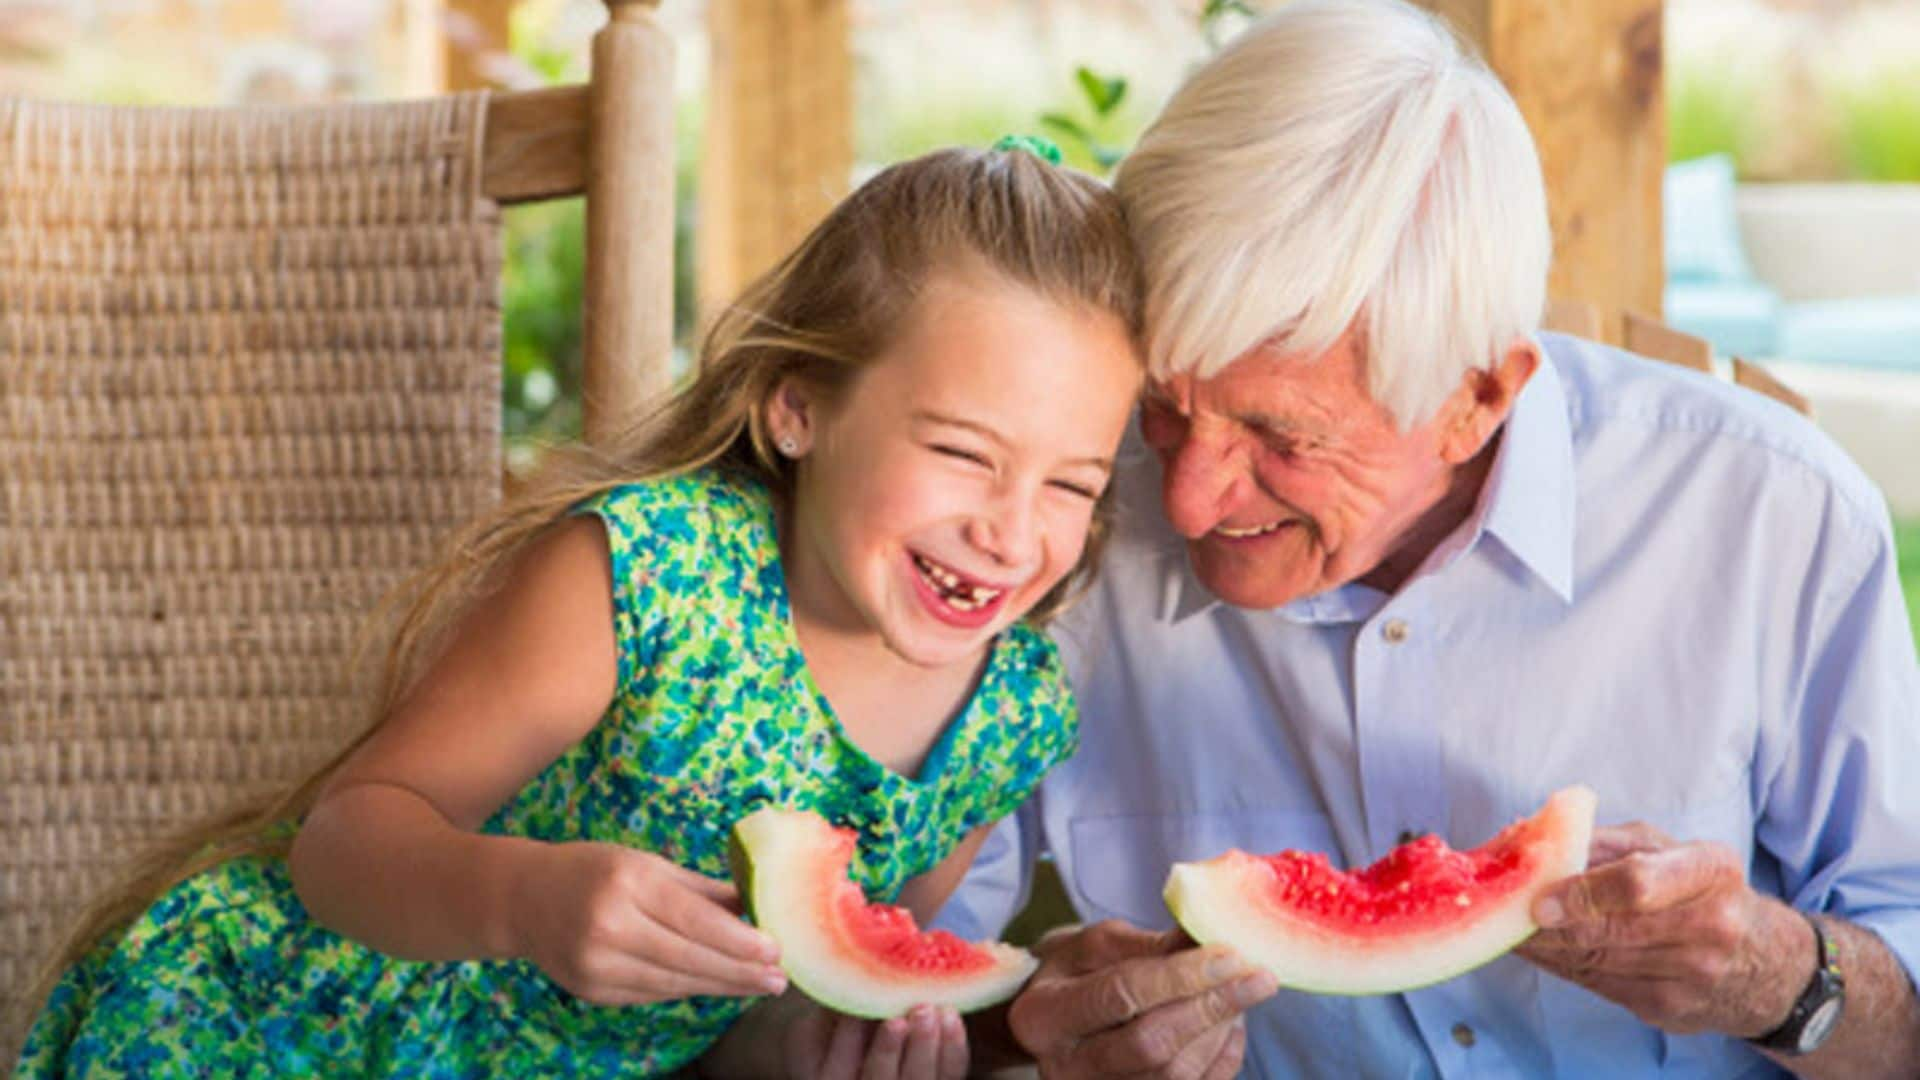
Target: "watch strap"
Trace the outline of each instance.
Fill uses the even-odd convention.
[[[1785,1020],[1777,1028],[1747,1041],[1764,1048],[1791,1054],[1809,1052],[1813,1047],[1802,1046],[1802,1038],[1807,1024],[1821,1005],[1837,995],[1844,994],[1844,983],[1837,946],[1821,927],[1819,920],[1803,912],[1802,916],[1813,931],[1816,953],[1816,966],[1808,982],[1796,999]]]

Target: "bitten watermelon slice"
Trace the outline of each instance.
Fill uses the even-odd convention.
[[[1355,872],[1334,871],[1325,855],[1288,850],[1262,857],[1234,850],[1206,862],[1175,864],[1163,894],[1171,913],[1197,942],[1230,944],[1247,961],[1271,969],[1282,986],[1319,993],[1352,995],[1400,992],[1452,978],[1503,955],[1535,932],[1530,904],[1545,887],[1585,869],[1595,806],[1593,791],[1577,785],[1555,793],[1535,816],[1510,825],[1478,849],[1457,853],[1432,834],[1403,844],[1371,866]]]
[[[847,872],[856,845],[853,830],[834,828],[814,813],[767,807],[742,818],[734,827],[733,870],[735,882],[754,922],[781,945],[781,963],[793,983],[815,1000],[848,1015],[877,1019],[899,1016],[918,1004],[951,1006],[964,1013],[1011,998],[1038,966],[1038,960],[1025,950],[998,943],[968,943],[945,930],[921,931],[905,908],[869,903]]]

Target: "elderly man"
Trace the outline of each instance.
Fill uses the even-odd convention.
[[[1812,426],[1754,394],[1582,340],[1537,332],[1550,246],[1539,165],[1523,121],[1496,79],[1424,12],[1389,0],[1302,0],[1255,27],[1189,80],[1123,167],[1119,182],[1147,266],[1152,379],[1139,427],[1146,449],[1119,479],[1123,518],[1101,581],[1061,627],[1083,712],[1083,749],[991,843],[942,920],[964,934],[992,935],[1016,906],[1036,852],[1051,852],[1079,914],[1094,924],[1049,939],[1045,966],[1010,1010],[1011,1029],[1048,1075],[1317,1076],[1900,1074],[1920,1071],[1920,717],[1920,688],[1884,504],[1868,481]],[[1159,896],[1169,864],[1227,850],[1319,849],[1359,866],[1417,832],[1475,845],[1572,782],[1597,790],[1600,816],[1588,871],[1546,896],[1534,912],[1545,929],[1516,955],[1430,989],[1369,999],[1298,995],[1178,936]]]

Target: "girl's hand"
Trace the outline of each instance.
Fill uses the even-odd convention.
[[[597,1005],[643,1004],[698,995],[745,996],[782,993],[786,984],[773,940],[740,920],[736,889],[647,852],[607,843],[574,842],[539,846],[540,854],[519,878],[511,913],[516,954],[527,958],[576,997]]]
[[[788,1027],[785,1056],[794,1080],[963,1080],[970,1064],[965,1029],[957,1012],[945,1007],[917,1006],[905,1016],[884,1021],[861,1020],[816,1007]]]

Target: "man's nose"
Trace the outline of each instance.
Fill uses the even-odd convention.
[[[1189,425],[1179,443],[1164,453],[1163,502],[1167,518],[1179,534],[1189,539],[1196,539],[1213,529],[1226,515],[1236,497],[1238,486],[1237,457],[1229,441],[1195,423]]]

